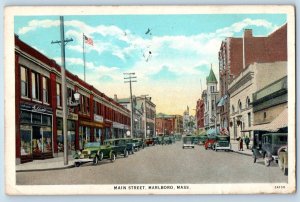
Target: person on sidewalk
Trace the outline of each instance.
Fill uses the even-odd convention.
[[[246,136],[244,142],[245,140],[246,148],[249,149],[249,146],[250,140],[248,136]]]
[[[243,151],[243,138],[241,136],[239,139],[239,151]]]

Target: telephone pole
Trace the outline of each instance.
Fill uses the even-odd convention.
[[[135,79],[138,77],[134,76],[136,74],[133,72],[130,73],[123,73],[125,77],[124,78],[124,83],[129,83],[130,87],[130,94],[131,110],[131,137],[133,137],[134,120],[134,110],[133,106],[132,91],[132,82],[138,82]]]
[[[65,44],[71,41],[73,41],[73,39],[65,39],[64,36],[64,20],[63,16],[60,16],[60,41],[52,41],[51,44],[58,43],[60,43],[61,47],[61,67],[62,87],[62,100],[63,120],[63,127],[64,147],[64,165],[68,165],[68,154],[67,127],[67,112],[68,114],[67,106],[66,91],[67,93],[66,86],[65,61]]]

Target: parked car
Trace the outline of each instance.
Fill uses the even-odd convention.
[[[145,145],[148,146],[152,145],[153,147],[154,143],[153,138],[146,138],[144,142]]]
[[[224,135],[218,135],[216,138],[216,140],[214,144],[213,149],[216,151],[220,150],[229,151],[231,150],[230,136]]]
[[[216,140],[216,136],[212,136],[208,137],[204,144],[204,146],[206,150],[209,149],[213,149],[213,146]]]
[[[153,137],[153,141],[154,145],[159,144],[160,144],[159,141],[159,137]]]
[[[179,133],[176,133],[174,136],[176,141],[181,141],[182,137],[183,136]]]
[[[170,138],[172,144],[175,143],[176,139],[175,141],[175,136],[173,135],[168,137]]]
[[[279,162],[278,161],[278,152],[281,147],[287,145],[287,133],[267,133],[262,135],[261,144],[261,148],[259,147],[253,147],[252,149],[254,160],[254,164],[258,158],[263,158],[266,166],[269,166],[271,161]],[[259,140],[254,139],[254,141],[259,141]],[[255,142],[254,143],[254,145],[258,145]]]
[[[169,136],[164,136],[162,142],[164,143],[161,143],[165,145],[168,144],[172,144],[172,141]]]
[[[76,152],[73,156],[74,160],[75,159],[74,163],[76,167],[79,167],[81,164],[89,162],[93,162],[94,165],[98,164],[98,161],[102,161],[104,159],[109,159],[113,162],[114,162],[116,158],[116,154],[112,147],[109,145],[100,145],[100,142],[89,142],[85,144],[84,148],[81,152],[79,151]]]
[[[126,139],[109,139],[104,141],[104,145],[108,145],[111,146],[116,155],[116,157],[119,155],[123,155],[124,157],[128,157],[129,152],[128,152],[127,148],[127,144],[125,140]]]
[[[126,148],[129,154],[134,154],[135,148],[135,144],[132,138],[122,138],[125,140],[126,144]]]
[[[134,148],[137,152],[139,149],[144,149],[144,142],[142,138],[133,138]]]
[[[199,143],[204,144],[208,138],[207,135],[200,135],[199,138]]]
[[[183,137],[183,146],[182,147],[183,149],[188,148],[194,148],[193,136],[187,136]]]

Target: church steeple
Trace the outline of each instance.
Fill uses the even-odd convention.
[[[212,69],[212,65],[210,71],[208,78],[207,76],[207,79],[206,77],[207,83],[217,83],[217,80],[215,75]]]

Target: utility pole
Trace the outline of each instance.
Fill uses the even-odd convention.
[[[60,41],[52,41],[51,44],[58,43],[60,43],[61,47],[61,67],[62,87],[62,100],[63,120],[63,126],[64,146],[64,165],[68,165],[68,143],[67,138],[67,114],[68,116],[66,93],[67,92],[66,87],[66,83],[65,64],[65,43],[67,43],[71,41],[73,41],[73,39],[65,39],[64,36],[64,20],[63,16],[60,16]]]
[[[134,112],[132,95],[132,82],[138,82],[135,79],[138,77],[134,76],[136,74],[133,72],[130,73],[122,73],[127,77],[124,77],[124,83],[129,83],[130,85],[130,94],[131,110],[131,137],[133,137],[133,133],[134,121]]]

